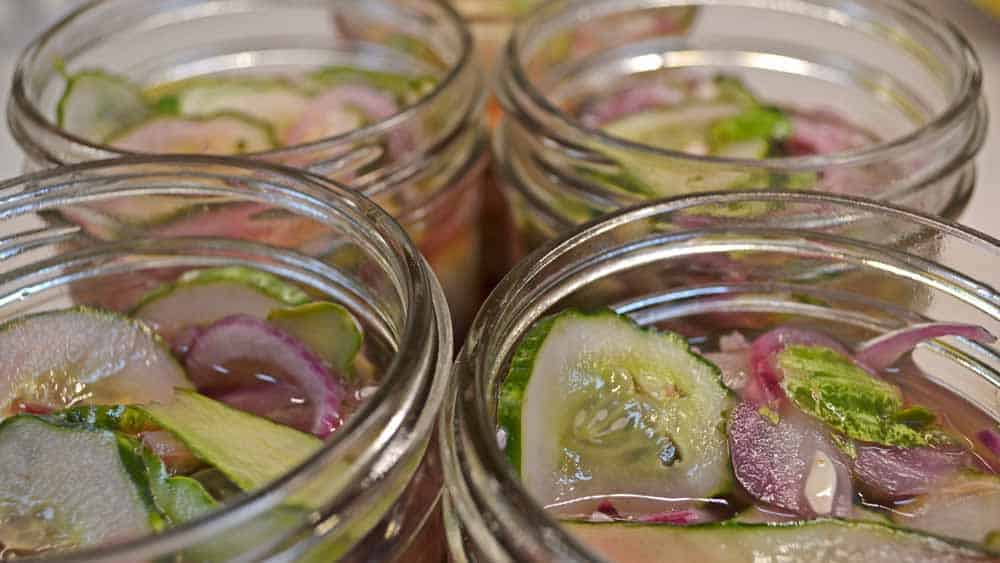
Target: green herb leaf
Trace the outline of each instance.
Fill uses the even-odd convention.
[[[712,125],[708,132],[708,142],[713,151],[727,144],[743,142],[757,139],[772,140],[778,140],[786,138],[791,132],[791,123],[783,112],[777,108],[756,106],[749,108],[735,116],[719,120]]]
[[[832,428],[855,440],[902,447],[926,446],[938,442],[940,433],[928,426],[933,423],[933,413],[922,407],[903,408],[901,391],[892,384],[872,377],[849,358],[833,350],[823,347],[790,346],[778,356],[778,362],[784,373],[783,386],[790,399],[804,412],[822,421]]]

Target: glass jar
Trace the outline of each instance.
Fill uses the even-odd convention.
[[[202,157],[139,157],[85,163],[29,175],[0,183],[0,210],[5,232],[0,263],[0,320],[81,304],[128,309],[144,293],[187,269],[241,265],[269,272],[347,307],[365,328],[362,355],[378,375],[379,387],[312,457],[272,484],[230,500],[223,508],[163,533],[66,556],[72,561],[372,560],[439,561],[444,549],[439,508],[441,474],[432,433],[445,390],[453,343],[446,300],[426,262],[393,218],[354,191],[318,177],[256,161]],[[123,225],[93,220],[103,210],[152,202],[172,206],[201,228],[180,232],[168,225]],[[254,219],[233,230],[221,218],[247,214],[252,207]]]
[[[1000,255],[1000,242],[953,223],[874,202],[826,194],[769,192],[701,194],[651,203],[615,213],[553,241],[514,268],[485,303],[453,368],[453,387],[442,410],[441,437],[447,487],[445,521],[450,551],[455,561],[600,561],[566,532],[521,486],[498,443],[497,395],[517,345],[536,320],[566,307],[611,307],[642,324],[672,329],[692,339],[739,327],[765,330],[779,324],[805,322],[850,343],[929,319],[977,324],[1000,333],[1000,271],[995,266]],[[998,421],[1000,348],[950,338],[917,346],[912,358],[927,373]],[[733,208],[760,210],[753,218],[726,216]]]
[[[330,65],[432,78],[435,86],[410,105],[386,117],[338,136],[248,155],[254,158],[305,169],[351,185],[380,204],[402,223],[432,264],[444,286],[459,326],[470,320],[480,300],[480,233],[478,220],[486,145],[481,124],[482,82],[471,52],[472,39],[459,16],[446,5],[432,0],[383,0],[355,2],[256,0],[249,2],[206,0],[154,3],[131,0],[105,0],[87,4],[44,32],[23,52],[15,73],[8,111],[10,130],[26,156],[28,170],[114,156],[128,152],[103,144],[90,142],[57,126],[57,106],[66,84],[65,76],[96,67],[148,88],[196,77],[244,75],[297,76]]]
[[[497,165],[514,218],[518,256],[571,226],[646,199],[728,189],[811,189],[856,195],[908,206],[929,213],[957,217],[968,201],[975,179],[973,158],[982,146],[987,121],[980,64],[968,43],[953,25],[904,0],[723,0],[719,1],[633,0],[553,1],[520,22],[512,35],[499,70],[498,94],[507,116],[495,134]],[[767,105],[796,111],[821,130],[829,122],[847,122],[866,142],[826,147],[818,154],[750,159],[737,152],[723,158],[696,146],[683,152],[630,141],[581,116],[578,109],[617,88],[669,76],[698,83],[708,76],[736,78]],[[693,22],[670,35],[649,34],[648,27],[634,23],[653,11],[694,7]],[[692,97],[721,95],[711,83],[692,92]],[[620,103],[640,107],[661,102],[640,100],[641,85],[633,98]],[[658,90],[646,97],[675,95]]]

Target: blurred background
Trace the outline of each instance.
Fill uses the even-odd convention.
[[[984,68],[986,97],[995,117],[1000,109],[1000,0],[914,0],[955,23],[969,38],[978,52]],[[84,3],[80,0],[0,0],[0,102],[6,107],[10,78],[18,53],[37,33],[74,7]],[[990,124],[988,137],[979,158],[979,179],[977,189],[969,206],[961,221],[995,237],[1000,237],[1000,223],[995,216],[1000,209],[1000,135],[1000,118],[994,118]],[[0,127],[0,179],[21,173],[21,158],[17,148],[11,140],[5,122]]]

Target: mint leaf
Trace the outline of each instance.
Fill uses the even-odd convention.
[[[756,106],[747,109],[738,115],[715,122],[708,131],[708,141],[714,152],[724,145],[758,139],[769,140],[779,140],[788,137],[791,132],[791,123],[784,113],[779,108]]]
[[[790,346],[778,355],[778,362],[784,373],[782,384],[789,398],[804,412],[822,421],[832,428],[855,440],[886,445],[905,447],[926,446],[937,442],[939,433],[929,427],[934,421],[934,414],[922,407],[903,408],[902,394],[896,386],[873,377],[859,367],[849,358],[831,349],[822,347]]]

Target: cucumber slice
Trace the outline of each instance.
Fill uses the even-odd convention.
[[[175,344],[184,329],[209,324],[228,316],[236,314],[244,314],[263,319],[272,311],[288,305],[302,305],[309,301],[308,295],[300,289],[269,273],[245,267],[224,267],[186,272],[174,283],[164,285],[150,293],[133,308],[131,315],[152,325],[167,341]]]
[[[56,111],[57,125],[74,134],[95,142],[101,142],[115,131],[121,130],[147,118],[150,111],[139,87],[124,78],[98,70],[90,70],[78,73],[68,78],[66,88],[58,103]]]
[[[614,121],[604,126],[604,131],[614,136],[659,148],[701,154],[708,154],[710,148],[708,144],[708,132],[716,122],[740,115],[744,108],[739,105],[728,103],[707,103],[703,104],[688,104],[635,113]]]
[[[362,332],[357,321],[346,308],[338,304],[327,302],[316,302],[295,307],[276,309],[270,312],[267,317],[268,322],[305,344],[327,364],[346,373],[362,344]]]
[[[192,391],[179,390],[173,403],[166,405],[152,405],[140,407],[154,422],[184,442],[195,456],[217,469],[242,490],[249,491],[263,486],[283,475],[317,451],[323,442],[313,436],[250,414],[232,408]]]
[[[132,469],[125,462],[130,453],[112,432],[58,426],[32,416],[23,415],[8,419],[0,425],[0,523],[0,539],[5,551],[22,551],[65,550],[142,536],[155,530],[158,516],[145,498]]]
[[[987,542],[991,535],[1000,531],[1000,476],[969,472],[962,472],[955,480],[939,485],[928,494],[901,505],[893,513],[893,517],[899,525],[976,542]]]
[[[169,107],[182,116],[203,116],[235,112],[269,124],[280,138],[288,127],[299,119],[309,104],[307,96],[286,81],[274,79],[234,78],[198,78],[176,82],[152,89],[146,95],[155,100],[156,107]]]
[[[815,520],[807,522],[788,524],[747,524],[730,522],[682,527],[649,524],[564,522],[563,526],[585,544],[608,559],[621,563],[646,563],[660,561],[691,561],[721,563],[746,563],[769,562],[792,563],[855,563],[861,561],[871,563],[959,563],[996,560],[994,555],[975,546],[874,523],[831,520]]]
[[[718,76],[712,84],[712,99],[707,101],[691,101],[678,105],[635,113],[604,125],[604,131],[614,136],[655,147],[696,154],[755,160],[765,158],[771,153],[772,141],[786,137],[790,131],[791,125],[784,113],[774,108],[762,106],[738,79]],[[611,185],[624,190],[655,196],[674,195],[702,191],[768,187],[771,183],[768,172],[751,171],[737,166],[727,169],[690,160],[640,154],[629,150],[602,149],[622,167],[617,176],[620,181],[612,181]]]
[[[143,324],[110,312],[84,307],[47,312],[19,318],[0,326],[0,354],[5,359],[0,364],[0,415],[7,414],[17,402],[55,410],[76,404],[139,404],[171,401],[175,388],[191,388],[186,375],[157,336]]]
[[[234,155],[266,151],[278,147],[274,132],[268,124],[243,114],[229,112],[199,117],[180,117],[159,115],[112,133],[105,139],[106,143],[120,149],[142,153],[165,154],[191,154]]]
[[[140,451],[147,481],[154,503],[170,523],[175,525],[193,519],[214,509],[217,503],[199,482],[187,476],[170,476],[163,462],[154,452],[134,441],[136,451]]]
[[[725,410],[730,406],[730,395],[722,384],[719,369],[691,351],[685,340],[679,335],[644,329],[608,309],[589,313],[569,310],[539,322],[525,337],[516,352],[500,393],[499,420],[507,435],[506,454],[527,488],[540,503],[547,504],[593,495],[628,494],[699,498],[710,497],[725,491],[732,483],[726,439],[722,429]]]
[[[307,78],[319,89],[325,89],[335,85],[355,83],[361,82],[378,89],[390,92],[395,95],[398,101],[405,105],[410,105],[414,103],[433,89],[437,81],[432,77],[423,75],[419,76],[413,76],[345,66],[327,66],[311,73]]]

